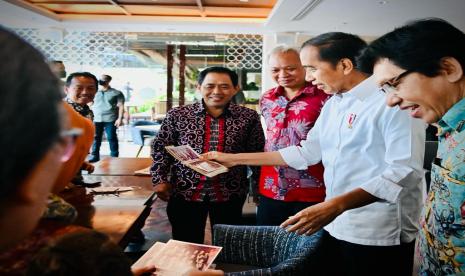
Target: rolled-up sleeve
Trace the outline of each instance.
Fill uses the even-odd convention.
[[[379,175],[362,184],[360,188],[381,199],[393,203],[397,202],[403,189],[411,185],[419,185],[424,177],[423,164],[424,152],[425,130],[425,125],[422,121],[412,118],[405,112],[393,112],[386,119],[389,121],[381,128],[385,139],[386,151],[384,160],[388,165],[384,171]]]

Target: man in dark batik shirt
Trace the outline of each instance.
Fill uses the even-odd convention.
[[[65,101],[72,106],[75,111],[92,122],[93,120],[93,113],[88,104],[92,102],[96,94],[98,87],[98,80],[94,75],[88,72],[76,72],[69,75],[66,80],[65,87],[66,98]],[[84,183],[80,170],[72,181],[72,183],[76,185],[92,187],[97,183]],[[86,161],[84,161],[82,165],[81,170],[85,170],[91,173],[94,169],[93,165]]]
[[[68,75],[65,86],[66,99],[67,103],[71,105],[74,109],[78,113],[90,120],[93,121],[93,113],[88,104],[93,101],[98,87],[98,81],[96,77],[92,74],[88,72],[78,72]]]
[[[264,143],[264,135],[257,112],[230,102],[239,89],[237,73],[222,67],[211,67],[202,71],[199,76],[197,89],[202,95],[202,102],[176,108],[169,111],[161,126],[160,131],[152,146],[152,153],[153,163],[151,172],[158,197],[163,200],[168,201],[167,214],[172,226],[173,239],[203,244],[207,213],[210,217],[211,227],[215,224],[237,224],[241,223],[242,209],[248,190],[247,166],[240,166],[232,168],[228,172],[212,178],[206,177],[190,169],[171,157],[163,147],[170,145],[189,145],[199,153],[214,151],[234,153],[245,152],[263,151]],[[259,167],[252,167],[253,177],[258,181]]]

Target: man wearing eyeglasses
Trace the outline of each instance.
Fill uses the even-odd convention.
[[[319,266],[315,275],[412,275],[414,246],[424,191],[423,155],[424,151],[425,124],[397,108],[387,108],[384,103],[385,94],[381,92],[372,78],[357,70],[355,58],[367,44],[358,37],[350,34],[336,32],[323,34],[311,39],[304,43],[300,53],[302,64],[307,70],[307,80],[332,96],[323,107],[320,116],[300,146],[292,146],[275,152],[240,154],[210,153],[205,156],[231,166],[239,164],[256,165],[287,165],[299,169],[322,161],[325,171],[326,198],[324,202],[309,207],[297,213],[282,224],[287,230],[309,235],[325,227],[322,242],[318,250]],[[388,259],[389,265],[380,265]]]
[[[438,127],[438,153],[431,167],[431,187],[423,209],[420,221],[421,228],[418,240],[417,252],[418,275],[465,275],[465,245],[464,240],[465,224],[465,113],[465,34],[462,30],[439,18],[429,18],[410,22],[384,35],[371,43],[360,58],[360,65],[366,72],[372,72],[378,84],[388,92],[386,103],[390,106],[396,106],[409,112],[412,117],[419,118],[428,123],[435,123]]]

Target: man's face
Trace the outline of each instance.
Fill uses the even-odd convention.
[[[199,90],[206,106],[210,108],[224,108],[230,101],[240,88],[238,87],[234,87],[230,78],[228,74],[224,73],[217,73],[213,72],[207,74],[202,84],[197,86],[198,92]]]
[[[300,61],[298,54],[294,52],[286,52],[282,53],[276,53],[269,57],[269,66],[271,70],[271,75],[273,80],[279,85],[285,88],[294,88],[298,89],[304,86],[305,82],[305,71]]]
[[[433,77],[428,77],[415,72],[404,74],[404,77],[398,78],[398,76],[407,71],[395,65],[385,57],[375,64],[373,75],[378,85],[381,87],[388,85],[391,87],[391,91],[386,91],[387,95],[386,100],[387,105],[392,106],[398,106],[404,110],[409,110],[412,117],[419,118],[428,123],[432,123],[436,122],[446,113],[450,106],[445,99],[448,97],[441,91],[444,91],[444,81],[441,76]],[[397,77],[398,81],[393,82]]]
[[[326,93],[329,94],[333,94],[343,92],[343,86],[344,74],[342,69],[339,64],[335,66],[328,62],[320,60],[319,51],[318,47],[311,46],[307,46],[301,50],[300,57],[302,64],[305,69],[306,73],[305,77],[306,81],[311,82]]]
[[[95,82],[92,78],[82,76],[78,76],[73,78],[69,87],[65,87],[65,92],[67,93],[67,97],[72,101],[76,103],[81,105],[85,105],[93,101],[94,98],[97,91],[97,88]]]

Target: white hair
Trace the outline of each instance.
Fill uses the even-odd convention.
[[[269,52],[267,56],[267,61],[268,63],[272,55],[279,54],[293,52],[297,54],[298,57],[300,53],[298,48],[293,46],[285,45],[278,45]]]

